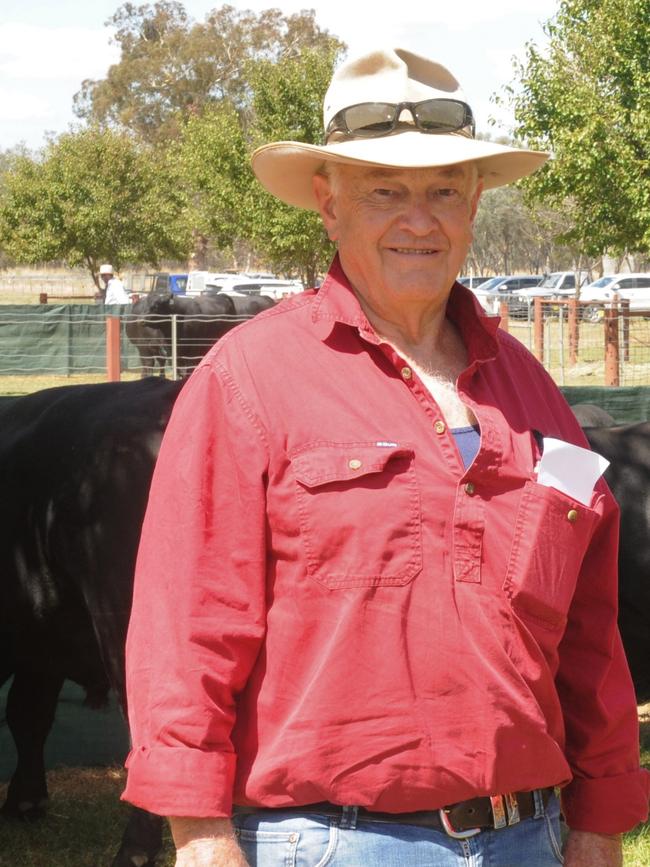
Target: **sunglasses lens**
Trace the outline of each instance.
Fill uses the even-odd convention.
[[[468,124],[466,105],[454,100],[438,99],[434,99],[420,102],[416,108],[416,115],[419,127],[424,130],[456,131]]]
[[[395,112],[395,105],[387,103],[365,103],[350,107],[345,110],[345,123],[352,134],[360,136],[367,135],[376,135],[388,132],[392,129]]]

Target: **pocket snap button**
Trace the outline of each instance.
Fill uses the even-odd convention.
[[[579,512],[575,509],[571,509],[567,514],[567,518],[569,522],[574,523],[576,522],[579,516]]]
[[[350,459],[348,463],[349,468],[353,470],[357,470],[361,468],[362,464],[362,462],[358,459]]]

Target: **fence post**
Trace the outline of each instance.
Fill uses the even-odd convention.
[[[622,299],[620,302],[622,317],[622,333],[623,355],[623,362],[630,362],[630,299]]]
[[[507,300],[501,299],[499,305],[500,326],[505,332],[509,332],[509,312]]]
[[[116,316],[106,316],[106,358],[107,380],[111,382],[119,381],[121,372],[120,353],[120,318]]]
[[[171,358],[172,378],[175,382],[178,378],[178,318],[176,314],[173,314],[171,318]]]
[[[620,383],[619,346],[619,320],[618,307],[611,306],[605,309],[604,323],[605,337],[605,386],[611,386],[618,387]]]
[[[534,355],[543,365],[544,359],[544,323],[542,311],[542,301],[541,297],[535,297],[534,302]]]
[[[569,340],[569,365],[573,367],[577,364],[579,352],[579,330],[578,301],[574,298],[568,300],[568,318]]]

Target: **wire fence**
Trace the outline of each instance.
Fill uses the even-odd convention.
[[[46,374],[67,377],[118,377],[125,373],[134,376],[157,374],[175,378],[188,374],[209,349],[227,330],[251,317],[243,315],[142,316],[131,313],[129,305],[63,304],[59,305],[0,305],[0,376],[33,376]],[[586,319],[575,302],[549,302],[539,300],[522,315],[511,316],[502,303],[502,325],[536,355],[560,386],[650,386],[650,311],[631,311],[623,306],[612,308],[601,306]]]
[[[0,305],[0,376],[17,376],[44,375],[72,377],[103,375],[113,380],[125,372],[140,375],[163,375],[173,378],[188,375],[215,342],[227,331],[252,317],[244,315],[143,316],[130,313],[128,305],[86,305],[66,304],[35,308],[25,305]]]
[[[501,305],[502,326],[534,353],[559,385],[630,386],[650,386],[650,310],[630,310],[627,302],[611,305],[538,299],[525,310],[518,307],[515,316],[505,301]]]

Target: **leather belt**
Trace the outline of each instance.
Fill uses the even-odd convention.
[[[518,792],[488,797],[478,797],[436,810],[401,813],[375,812],[362,807],[352,808],[325,802],[296,806],[269,808],[249,806],[234,806],[234,814],[274,814],[282,812],[311,813],[341,819],[352,810],[356,809],[357,820],[397,823],[425,827],[443,831],[452,837],[461,838],[469,837],[486,829],[496,830],[516,824],[520,821],[534,816],[536,810],[534,792]],[[538,790],[545,808],[554,789],[549,787]]]

